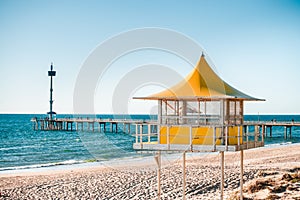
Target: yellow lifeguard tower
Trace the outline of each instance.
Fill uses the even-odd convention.
[[[221,190],[223,191],[224,177],[224,151],[241,151],[241,188],[243,184],[242,176],[243,166],[243,150],[264,146],[263,135],[255,128],[256,132],[251,134],[243,130],[244,124],[244,101],[264,101],[261,99],[254,98],[234,88],[222,80],[212,69],[206,61],[204,54],[203,54],[193,70],[185,79],[174,86],[162,92],[146,97],[134,97],[134,99],[154,100],[158,100],[158,110],[157,133],[142,134],[136,133],[136,143],[133,144],[133,148],[137,150],[151,150],[159,152],[156,160],[160,169],[160,151],[184,151],[183,159],[185,168],[185,152],[212,152],[217,151],[221,152],[222,179],[221,184]],[[223,192],[221,193],[221,199],[223,199]],[[158,193],[160,194],[160,188]]]
[[[158,100],[158,126],[157,141],[154,142],[146,141],[141,138],[134,145],[134,149],[163,150],[175,151],[179,150],[192,151],[236,151],[263,146],[263,142],[257,135],[254,137],[247,137],[243,130],[244,115],[243,115],[244,101],[259,101],[263,99],[254,98],[234,88],[222,80],[211,68],[207,62],[203,54],[194,69],[185,79],[169,89],[147,97],[133,97],[135,99]]]

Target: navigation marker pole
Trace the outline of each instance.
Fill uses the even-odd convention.
[[[51,122],[53,119],[53,115],[57,114],[52,110],[53,104],[53,97],[52,99],[53,95],[53,76],[56,76],[56,71],[53,71],[53,65],[51,62],[50,70],[52,71],[48,71],[48,76],[50,76],[50,102],[49,100],[50,104],[50,111],[46,114],[49,114],[50,121],[50,125],[51,124],[49,128],[52,129],[52,122]]]

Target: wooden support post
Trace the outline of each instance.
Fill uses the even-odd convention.
[[[258,137],[259,126],[257,125],[255,125],[254,130],[254,146],[256,149],[257,140],[258,142],[258,138],[257,135]]]
[[[216,151],[216,127],[213,127],[213,151]]]
[[[193,137],[192,126],[190,126],[189,129],[189,141],[190,149],[192,150],[193,141]]]
[[[158,122],[157,126],[157,130],[158,144],[160,144],[160,129],[162,122],[162,100],[158,100],[158,114],[157,119],[158,117],[157,122]]]
[[[246,126],[246,147],[248,150],[249,138],[249,128],[250,127]]]
[[[204,113],[205,117],[204,115],[205,120],[205,124],[206,126],[208,122],[207,115],[207,108],[206,99],[204,102]]]
[[[265,127],[266,126],[262,125],[262,141],[264,144],[265,131]]]
[[[137,135],[139,131],[138,127],[138,124],[135,124],[135,132]]]
[[[183,200],[185,200],[186,199],[185,194],[186,180],[186,153],[184,150],[183,155]]]
[[[284,126],[284,139],[287,139],[287,126]]]
[[[136,143],[138,143],[138,125],[136,123],[135,127],[136,125],[136,132],[135,130],[136,138]]]
[[[221,174],[220,189],[220,200],[223,200],[224,190],[224,151],[222,151],[220,152],[221,158],[221,164],[220,162],[221,166]]]
[[[141,123],[140,128],[140,143],[144,142],[143,141],[143,125]]]
[[[170,128],[171,127],[167,126],[167,141],[168,151],[170,148]]]
[[[227,151],[228,149],[228,140],[229,128],[227,125],[225,128],[225,147]]]
[[[241,133],[240,128],[240,126],[238,126],[238,141],[237,142],[240,149],[240,140],[241,136],[240,131]]]
[[[244,166],[243,161],[244,157],[243,150],[241,150],[240,153],[240,160],[241,158],[240,163],[240,200],[243,200],[243,172],[244,174],[243,169],[243,164]]]
[[[198,114],[198,123],[200,126],[201,121],[200,123],[200,116],[201,112],[200,107],[201,102],[200,104],[200,99],[198,99],[198,112],[197,110]]]
[[[270,126],[270,137],[272,137],[272,126]]]
[[[151,136],[151,124],[148,124],[148,141],[150,144]]]
[[[292,126],[290,126],[290,130],[289,134],[290,140],[292,137]]]
[[[161,171],[161,152],[159,151],[155,157],[155,159],[157,166],[157,196],[159,200],[160,200],[161,194],[161,181],[160,177]]]

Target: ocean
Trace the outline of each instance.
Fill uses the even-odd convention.
[[[81,132],[73,131],[37,131],[33,130],[33,125],[30,120],[34,117],[44,117],[47,115],[19,114],[0,114],[0,171],[27,169],[35,169],[45,167],[64,165],[72,165],[82,163],[104,162],[118,160],[148,156],[150,155],[136,153],[132,146],[135,140],[135,135],[127,134],[121,132],[115,133],[108,132],[104,133],[94,132],[94,133],[85,131]],[[292,138],[284,139],[283,137],[284,127],[273,127],[273,137],[265,139],[265,146],[282,145],[287,145],[300,142],[300,127],[294,127],[292,131]],[[300,121],[300,115],[245,115],[245,120],[254,121],[269,121],[273,120],[280,121]],[[109,118],[138,119],[147,120],[156,118],[156,116],[150,115],[97,115],[97,117],[105,119]],[[57,115],[57,118],[68,117],[74,117],[71,115]]]

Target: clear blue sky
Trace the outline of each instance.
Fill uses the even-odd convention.
[[[0,93],[0,113],[46,113],[49,108],[49,83],[47,72],[52,61],[57,71],[54,94],[55,101],[54,110],[59,113],[72,113],[73,94],[76,78],[84,61],[99,44],[114,35],[131,29],[147,27],[160,27],[178,31],[194,39],[203,47],[216,66],[218,73],[225,81],[242,91],[256,97],[265,98],[267,102],[246,104],[246,113],[300,113],[300,91],[300,1],[279,0],[223,1],[142,1],[129,0],[125,1],[42,1],[0,0],[0,72],[1,76]],[[102,99],[95,93],[97,113],[111,113],[111,98],[107,93],[107,99]],[[140,110],[131,106],[132,112],[146,112],[146,110]],[[186,74],[191,70],[187,67],[186,71],[178,68]],[[106,77],[107,80],[115,80],[115,77]],[[129,55],[125,63],[131,63]],[[116,68],[121,67],[116,64]]]

